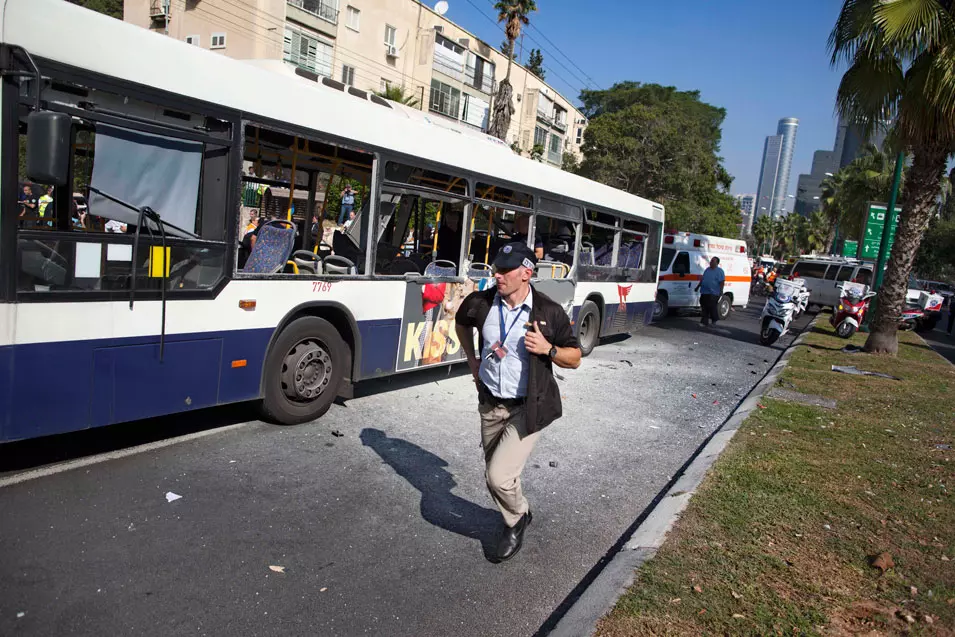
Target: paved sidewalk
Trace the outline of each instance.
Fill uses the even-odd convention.
[[[921,335],[930,346],[941,355],[954,364],[955,364],[955,333],[951,334],[946,334],[945,329],[948,323],[948,315],[946,314],[938,324],[935,330]]]

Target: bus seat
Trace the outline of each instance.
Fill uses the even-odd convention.
[[[548,261],[542,260],[537,263],[536,270],[537,277],[541,279],[553,279],[566,278],[570,272],[570,267],[566,264],[556,261]]]
[[[323,258],[324,274],[353,275],[357,274],[357,268],[354,262],[347,258],[336,254]]]
[[[304,250],[297,250],[292,255],[292,260],[298,268],[300,273],[309,274],[323,274],[323,267],[322,258],[318,255],[312,252]]]
[[[265,273],[269,274],[281,272],[284,268],[291,254],[295,238],[295,228],[287,221],[274,219],[269,221],[259,230],[255,245],[243,268],[243,272],[250,273]]]
[[[493,271],[491,266],[485,263],[480,263],[476,262],[470,264],[467,272],[467,276],[469,279],[478,280],[493,277]]]
[[[427,265],[424,271],[424,276],[435,277],[455,277],[457,274],[457,267],[453,262],[446,260],[435,260]]]
[[[364,254],[348,236],[339,230],[335,230],[332,237],[332,247],[334,255],[343,257],[349,261],[354,268],[356,263],[364,263]]]

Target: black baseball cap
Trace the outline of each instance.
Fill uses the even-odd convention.
[[[537,258],[534,252],[525,243],[517,242],[512,242],[501,247],[496,256],[492,265],[499,270],[511,270],[522,266],[527,268],[533,270],[537,262]]]

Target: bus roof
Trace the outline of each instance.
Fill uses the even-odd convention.
[[[389,108],[321,84],[220,55],[60,0],[1,0],[0,37],[4,43],[21,46],[32,55],[118,79],[232,109],[249,116],[259,116],[343,138],[378,149],[392,151],[565,197],[580,203],[663,222],[664,212],[662,205],[512,153],[502,142],[488,140],[482,133],[466,134],[447,125],[438,125],[439,116],[411,117],[402,108]]]

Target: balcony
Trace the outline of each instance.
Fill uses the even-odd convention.
[[[538,109],[537,112],[537,120],[550,125],[554,125],[554,120],[553,115],[545,111]]]
[[[169,9],[169,0],[150,0],[149,14],[151,18],[164,18],[168,16],[170,12]]]
[[[496,82],[492,79],[482,76],[475,75],[475,69],[472,67],[467,67],[465,71],[464,82],[467,85],[477,90],[490,95],[495,93],[496,89]]]
[[[562,118],[558,116],[554,120],[552,124],[554,128],[562,132],[566,132],[567,126],[566,119]]]
[[[444,56],[436,54],[433,58],[433,68],[434,70],[458,81],[465,81],[463,67],[461,64],[451,60]]]
[[[287,0],[288,4],[300,9],[305,12],[322,19],[332,24],[337,25],[339,13],[337,7],[321,0]]]

